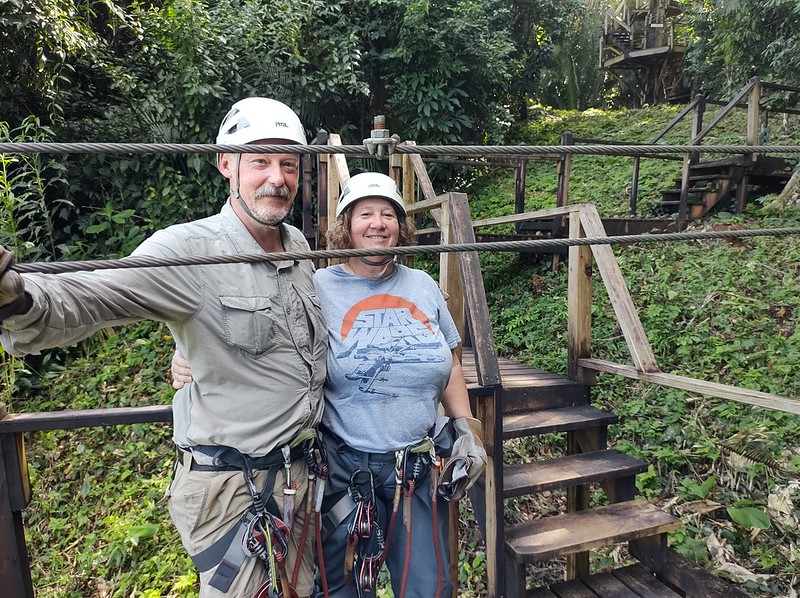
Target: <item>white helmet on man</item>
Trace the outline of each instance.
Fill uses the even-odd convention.
[[[272,139],[289,141],[305,145],[307,141],[304,129],[297,114],[290,108],[281,102],[271,99],[260,97],[249,97],[236,102],[224,118],[219,128],[216,143],[227,145],[242,145],[263,139]]]
[[[336,218],[344,213],[346,209],[359,200],[368,197],[379,197],[393,203],[401,216],[405,216],[406,212],[404,203],[395,183],[390,177],[381,173],[368,172],[355,175],[348,180],[341,193],[336,208]]]

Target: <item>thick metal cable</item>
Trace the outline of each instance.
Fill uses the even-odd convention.
[[[409,146],[397,145],[394,151],[399,154],[417,154],[425,156],[447,155],[452,156],[560,156],[566,154],[591,154],[625,156],[650,156],[693,153],[728,154],[800,154],[800,146],[730,145],[647,145],[643,144],[617,145],[550,145],[546,146],[524,145],[495,146],[419,145]],[[57,143],[35,142],[0,142],[0,153],[88,154],[93,153],[118,154],[213,154],[226,152],[233,153],[281,153],[362,155],[369,152],[364,145],[309,145],[287,144],[242,145],[152,143]]]
[[[740,238],[763,236],[775,237],[800,234],[800,228],[777,228],[769,229],[735,230],[604,237],[591,237],[568,239],[546,239],[400,247],[377,249],[316,250],[217,256],[197,256],[170,258],[139,256],[113,260],[92,260],[68,262],[42,262],[13,265],[12,269],[21,273],[40,273],[55,274],[80,271],[238,263],[272,262],[276,261],[374,256],[400,256],[477,251],[502,252],[519,252],[529,250],[595,245],[636,244],[663,242]]]

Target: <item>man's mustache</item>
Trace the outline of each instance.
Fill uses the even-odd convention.
[[[289,188],[285,185],[278,187],[266,184],[256,190],[255,195],[256,199],[263,197],[274,196],[289,198],[290,194]]]

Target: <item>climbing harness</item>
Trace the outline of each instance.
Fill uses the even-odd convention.
[[[246,558],[259,558],[264,564],[269,575],[256,592],[255,598],[298,598],[294,588],[297,583],[302,556],[298,554],[290,580],[287,570],[288,543],[295,517],[294,498],[298,485],[291,477],[291,462],[302,455],[308,467],[309,489],[306,499],[306,516],[303,526],[301,548],[307,536],[314,493],[314,481],[322,470],[327,470],[315,429],[308,429],[300,432],[292,442],[262,458],[254,459],[230,447],[196,446],[191,449],[192,456],[191,469],[205,471],[241,471],[253,504],[226,534],[209,547],[191,557],[198,570],[204,572],[216,567],[208,585],[226,593]],[[284,491],[284,508],[280,518],[277,505],[271,494],[281,464],[285,470]],[[264,470],[266,474],[264,489],[259,492],[255,480],[255,470]]]
[[[436,597],[440,594],[442,582],[442,565],[439,545],[435,487],[442,458],[437,457],[434,442],[429,436],[420,442],[395,452],[395,487],[391,511],[386,534],[380,524],[374,477],[367,460],[352,473],[345,495],[331,507],[327,514],[325,527],[328,534],[345,520],[347,527],[343,573],[345,584],[355,586],[359,598],[374,596],[379,572],[387,557],[402,502],[402,517],[406,532],[404,571],[399,598],[405,595],[411,559],[412,519],[413,497],[428,467],[432,472],[431,493],[433,505],[433,540],[436,553],[437,577]],[[322,562],[319,567],[324,571]]]

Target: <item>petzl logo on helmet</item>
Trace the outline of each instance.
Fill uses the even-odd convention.
[[[370,183],[369,185],[368,183],[368,188],[380,188],[381,185],[376,183]]]
[[[288,124],[284,122],[276,121],[275,124],[276,127],[287,128],[289,128]]]

